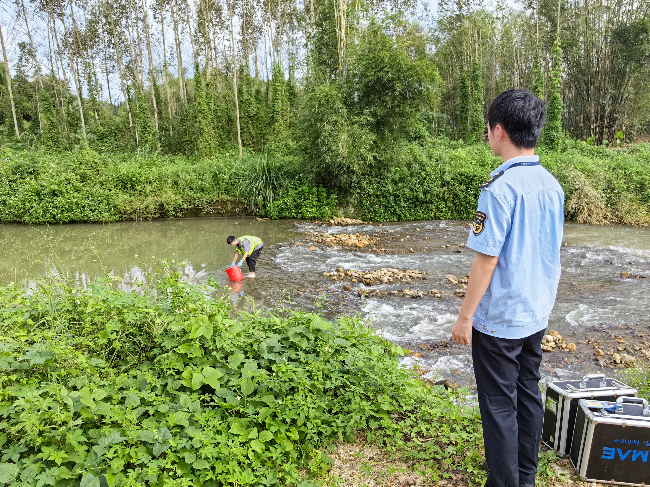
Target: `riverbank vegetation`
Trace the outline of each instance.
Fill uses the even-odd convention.
[[[197,157],[153,155],[101,154],[86,146],[71,152],[55,152],[23,150],[6,145],[0,148],[0,221],[30,223],[101,222],[181,216],[189,214],[226,214],[247,213],[273,218],[326,219],[339,212],[377,221],[440,219],[471,219],[476,206],[480,184],[499,163],[484,143],[471,145],[439,138],[421,144],[402,145],[380,171],[374,168],[347,175],[348,181],[338,181],[336,192],[323,186],[314,167],[296,157],[248,154],[225,153],[211,157]],[[650,224],[650,146],[639,144],[616,150],[566,140],[561,151],[541,151],[542,162],[558,179],[566,191],[566,217],[583,223],[621,223],[644,225]]]
[[[567,190],[567,216],[580,222],[649,224],[648,145],[632,143],[647,140],[650,86],[649,0],[629,4],[604,1],[586,12],[580,3],[541,0],[520,8],[479,3],[442,3],[435,19],[421,13],[415,1],[396,4],[313,1],[298,7],[287,4],[179,0],[94,2],[14,2],[16,20],[0,77],[1,172],[0,221],[35,223],[168,217],[244,206],[248,212],[271,217],[325,218],[337,211],[371,220],[398,220],[472,217],[480,184],[497,163],[483,143],[485,108],[497,93],[508,87],[525,87],[548,100],[548,120],[539,146],[545,162]]]
[[[171,267],[163,263],[158,272],[133,292],[118,291],[109,281],[98,281],[83,290],[59,280],[44,280],[30,294],[16,287],[0,288],[0,484],[17,485],[156,486],[283,485],[311,486],[330,469],[329,452],[336,442],[349,442],[360,435],[431,482],[459,474],[466,485],[481,482],[482,441],[477,408],[463,405],[461,397],[440,387],[425,386],[396,363],[403,351],[386,341],[357,319],[345,318],[329,323],[318,316],[282,309],[253,313],[233,312],[227,299],[211,297],[212,290],[183,282]]]

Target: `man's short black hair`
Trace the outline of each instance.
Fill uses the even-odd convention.
[[[231,235],[227,237],[227,244],[229,244],[229,245],[234,241],[236,240],[236,237],[235,237]]]
[[[500,93],[492,102],[488,110],[487,117],[490,131],[498,124],[501,124],[516,147],[531,149],[535,147],[539,139],[541,131],[546,119],[546,102],[533,95],[530,91],[518,89],[512,89]]]

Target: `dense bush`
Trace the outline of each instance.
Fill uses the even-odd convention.
[[[354,198],[355,206],[364,218],[374,220],[471,219],[479,194],[479,186],[500,163],[484,143],[468,146],[440,139],[423,145],[405,144],[398,146],[390,162],[391,170],[386,176],[367,176],[362,179]],[[642,144],[635,145],[623,150],[614,150],[592,146],[580,141],[565,141],[561,151],[540,151],[541,163],[562,183],[566,196],[566,215],[568,219],[590,224],[619,223],[650,225],[650,146]]]
[[[279,195],[279,197],[263,210],[262,214],[272,219],[287,218],[313,219],[326,220],[332,217],[335,213],[337,200],[335,195],[328,196],[326,190],[321,187],[313,187],[302,185],[293,185]]]
[[[646,144],[638,144],[622,150],[611,150],[601,146],[593,146],[581,141],[565,141],[562,151],[542,153],[542,163],[556,176],[566,192],[567,218],[583,223],[597,223],[618,222],[632,224],[650,224],[650,146]]]
[[[460,472],[466,483],[478,484],[483,476],[480,426],[475,409],[458,407],[458,398],[445,396],[440,388],[425,387],[396,363],[402,350],[385,341],[360,322],[346,317],[332,324],[319,316],[282,310],[260,314],[234,314],[226,299],[208,298],[209,290],[183,282],[167,265],[149,283],[132,292],[118,291],[108,282],[96,282],[87,289],[74,288],[57,281],[41,282],[37,290],[26,294],[16,287],[0,288],[0,483],[18,486],[48,485],[67,486],[131,486],[314,485],[300,478],[322,475],[330,466],[324,448],[336,440],[349,441],[360,432],[407,459],[432,481]]]
[[[190,211],[203,211],[216,202],[226,200],[243,203],[250,211],[273,218],[294,218],[317,219],[328,218],[336,212],[336,204],[350,205],[359,216],[370,220],[471,219],[479,194],[479,186],[500,163],[485,144],[468,145],[441,138],[419,142],[396,142],[375,156],[359,154],[369,147],[361,134],[354,138],[350,126],[344,126],[341,134],[349,151],[338,159],[326,151],[331,141],[322,141],[325,145],[319,160],[313,163],[305,153],[303,159],[246,153],[241,159],[227,152],[212,158],[189,158],[178,156],[100,155],[87,147],[68,153],[21,150],[5,145],[0,148],[0,222],[59,223],[77,221],[104,221],[181,216]],[[572,141],[564,141],[561,151],[541,151],[542,164],[555,175],[566,191],[566,218],[580,222],[600,224],[617,222],[644,225],[650,224],[650,145],[640,144],[614,150]],[[323,190],[318,183],[325,180],[335,187],[346,188],[342,193]]]
[[[461,147],[441,141],[422,147],[412,144],[401,146],[392,164],[392,169],[388,175],[383,177],[368,177],[361,184],[355,198],[355,204],[364,219],[386,221],[432,219],[472,219],[479,193],[479,185],[486,180],[490,172],[499,162],[482,146]]]
[[[228,182],[236,157],[193,159],[177,156],[101,155],[89,148],[80,148],[72,153],[53,153],[42,151],[17,151],[5,146],[0,151],[0,221],[30,223],[102,222],[121,220],[181,216],[191,210],[200,210],[231,193]]]

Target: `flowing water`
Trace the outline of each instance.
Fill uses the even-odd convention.
[[[426,370],[430,379],[452,379],[463,385],[472,385],[471,349],[448,343],[462,299],[453,293],[459,287],[450,285],[445,276],[451,274],[460,278],[468,274],[475,252],[462,248],[468,233],[468,222],[451,221],[428,221],[374,225],[333,226],[290,221],[272,221],[249,218],[192,219],[44,226],[0,225],[0,284],[16,282],[32,285],[37,278],[49,273],[66,276],[84,286],[97,277],[108,273],[121,278],[125,290],[141,279],[163,259],[182,263],[186,279],[203,283],[212,275],[238,307],[287,305],[302,310],[323,312],[330,319],[342,314],[357,314],[387,339],[415,352],[401,362]],[[619,337],[629,345],[641,345],[650,334],[650,229],[616,226],[602,227],[566,224],[561,256],[563,269],[556,304],[548,326],[579,346],[577,353],[553,352],[546,354],[541,373],[549,377],[574,377],[601,370],[593,360],[594,342],[606,346]],[[369,271],[385,268],[424,270],[426,279],[406,284],[397,283],[372,285],[378,295],[361,297],[359,291],[369,289],[362,283],[334,281],[322,274],[339,268]],[[233,258],[234,250],[226,244],[226,236],[257,235],[264,240],[264,250],[258,262],[257,278],[230,284],[224,272]],[[362,248],[313,244],[312,231],[331,235],[357,233],[380,240]],[[416,299],[403,296],[403,289],[420,289],[425,296]],[[442,296],[438,299],[427,292],[434,289]]]

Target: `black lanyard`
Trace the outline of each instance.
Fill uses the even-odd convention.
[[[506,170],[519,166],[535,166],[540,165],[539,159],[536,161],[524,161],[515,163],[511,165],[505,169],[499,172],[483,183],[478,187],[483,188],[489,187],[488,186],[504,174]]]

